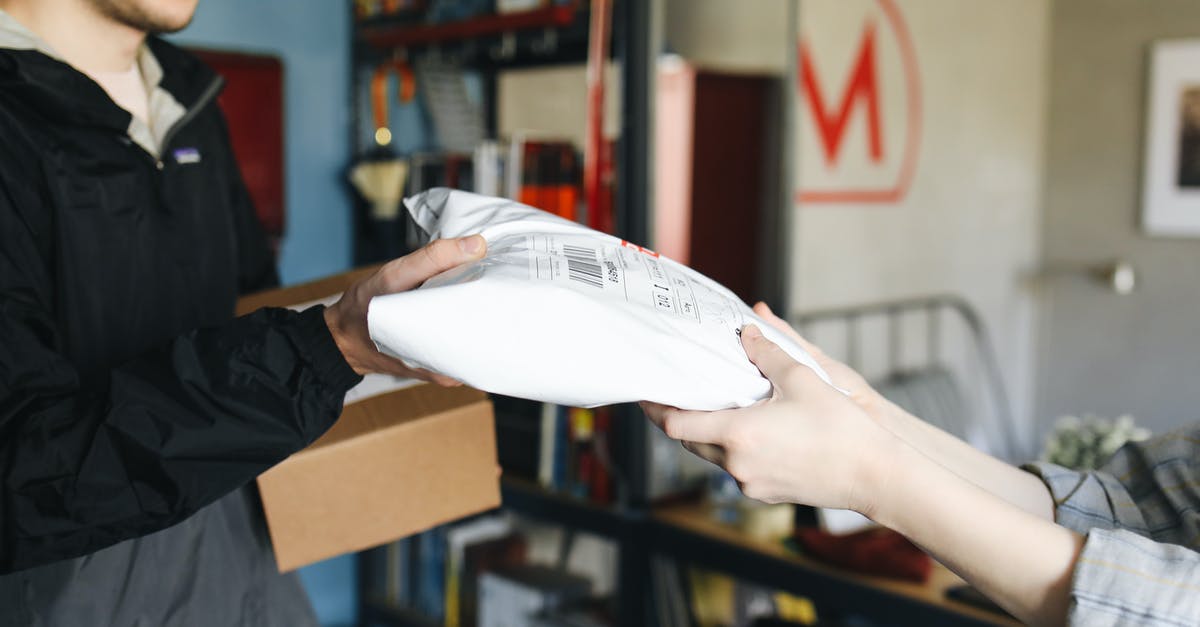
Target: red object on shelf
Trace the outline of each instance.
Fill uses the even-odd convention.
[[[924,583],[928,580],[932,567],[931,557],[898,533],[888,529],[874,528],[846,535],[834,535],[815,528],[801,528],[796,530],[794,535],[808,555],[829,564],[861,573]]]
[[[226,85],[218,101],[228,123],[232,146],[244,181],[252,199],[260,223],[274,246],[284,231],[285,223],[283,115],[283,65],[279,57],[192,49],[192,53],[226,79]]]
[[[578,2],[567,5],[559,5],[528,11],[501,15],[495,14],[444,24],[363,27],[363,37],[370,45],[381,49],[400,48],[467,39],[519,30],[570,25],[574,21]]]

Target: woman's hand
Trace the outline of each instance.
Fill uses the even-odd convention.
[[[486,251],[486,242],[483,237],[476,235],[459,239],[437,240],[410,254],[390,262],[366,279],[355,284],[343,294],[339,301],[325,310],[325,320],[338,347],[349,365],[360,374],[379,373],[408,378],[417,378],[447,386],[460,385],[456,380],[424,370],[408,368],[403,362],[380,352],[370,338],[366,314],[372,297],[415,289],[430,278],[457,266],[483,257]]]
[[[868,415],[886,428],[894,411],[902,411],[872,388],[860,374],[848,366],[830,357],[815,345],[809,342],[784,320],[775,315],[766,303],[760,302],[753,306],[753,311],[773,327],[787,335],[801,345],[827,373],[835,386],[847,392],[850,398],[864,410]]]
[[[983,454],[882,399],[856,372],[822,354],[761,304],[754,309],[765,320],[800,341],[848,397],[829,386],[750,326],[741,335],[748,356],[775,387],[771,398],[748,408],[710,412],[684,411],[644,402],[646,413],[661,429],[697,454],[725,468],[737,480],[747,496],[769,502],[792,502],[823,507],[853,509],[903,534],[1024,622],[1059,625],[1066,617],[1072,573],[1084,538],[1054,523],[1049,492],[1037,478]]]
[[[755,326],[746,326],[741,338],[748,356],[775,388],[771,398],[747,408],[709,412],[684,411],[652,403],[642,404],[651,420],[672,438],[682,440],[688,449],[727,470],[738,482],[746,496],[767,502],[792,502],[824,507],[852,509],[871,516],[877,492],[888,476],[887,465],[897,441],[893,435],[878,425],[858,403],[822,381],[811,369],[793,360],[787,353],[764,337]],[[840,385],[853,383],[844,372]]]
[[[977,450],[955,437],[927,423],[886,399],[876,391],[853,369],[829,357],[794,331],[786,322],[774,315],[766,304],[760,303],[753,308],[757,314],[777,329],[787,334],[803,346],[826,371],[835,385],[848,392],[851,399],[879,425],[923,455],[989,492],[1033,514],[1053,521],[1054,510],[1048,489],[1037,477],[1006,464]]]

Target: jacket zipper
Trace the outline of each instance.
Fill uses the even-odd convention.
[[[208,85],[194,104],[185,111],[184,115],[169,128],[162,140],[160,153],[156,160],[156,169],[162,171],[165,166],[163,156],[167,151],[171,141],[177,133],[200,113],[216,96],[224,84],[224,79],[218,75]]]

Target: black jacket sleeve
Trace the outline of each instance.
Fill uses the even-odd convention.
[[[59,341],[44,282],[48,279],[30,229],[0,191],[0,573],[90,553],[114,543],[170,526],[245,483],[317,438],[340,414],[344,393],[360,379],[342,358],[325,325],[321,307],[298,313],[282,310],[262,310],[219,327],[190,332],[111,371],[104,386],[84,389],[72,364],[55,348]]]

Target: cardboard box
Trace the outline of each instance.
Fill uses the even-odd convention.
[[[495,508],[501,503],[492,406],[484,393],[468,388],[444,388],[372,376],[351,394],[342,416],[320,439],[257,478],[278,566],[281,573],[338,555],[374,547],[468,515]],[[238,301],[238,315],[266,306],[289,307],[323,300],[338,294],[375,269],[367,268],[310,283],[248,296]]]

